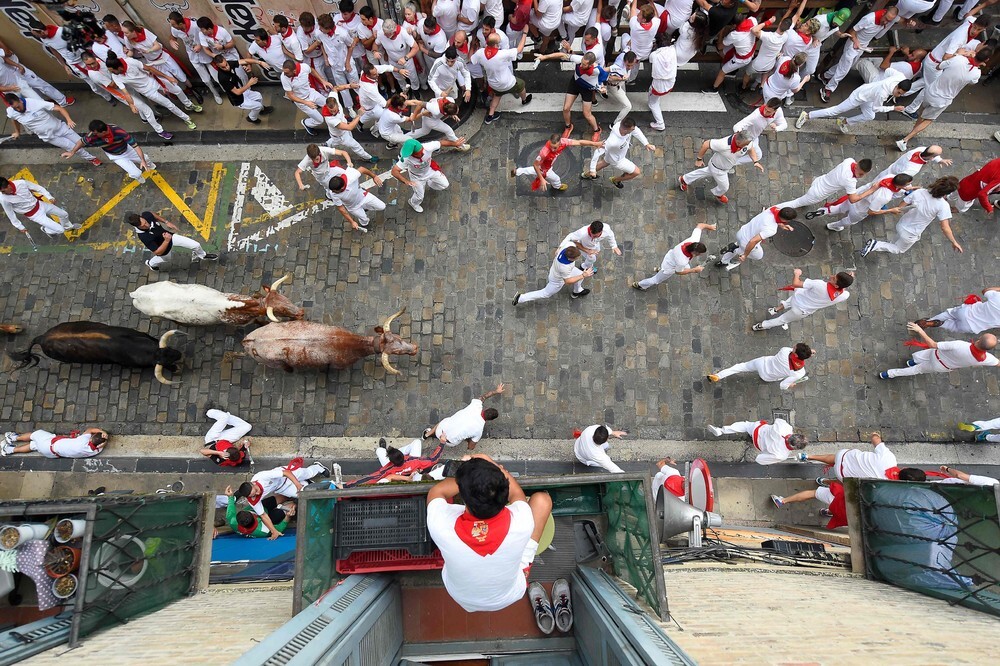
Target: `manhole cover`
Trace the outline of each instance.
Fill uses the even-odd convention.
[[[815,242],[815,235],[803,221],[793,220],[789,224],[793,227],[793,231],[778,230],[777,234],[771,238],[772,245],[780,252],[790,257],[800,257],[809,253],[812,249]]]

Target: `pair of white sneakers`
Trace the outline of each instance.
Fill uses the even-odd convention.
[[[573,619],[569,582],[565,579],[561,578],[554,581],[552,585],[552,597],[550,598],[543,585],[537,582],[531,583],[528,588],[528,598],[534,612],[536,623],[541,631],[548,636],[555,630],[565,633],[571,631]]]
[[[0,455],[7,456],[13,452],[16,445],[17,433],[13,432],[4,432],[2,443],[0,443]]]

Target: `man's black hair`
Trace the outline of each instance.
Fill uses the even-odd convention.
[[[252,512],[243,510],[238,512],[237,511],[236,520],[239,526],[249,530],[254,528],[257,521],[256,517]]]
[[[607,442],[609,437],[609,433],[608,428],[601,424],[595,431],[593,435],[593,439],[596,445],[601,445]]]
[[[405,462],[405,456],[402,451],[397,448],[390,446],[386,447],[386,454],[391,464],[395,466],[402,466]]]
[[[461,496],[470,514],[476,518],[487,519],[494,517],[507,505],[509,493],[509,483],[502,471],[494,464],[482,458],[473,458],[459,467],[455,477]]]
[[[926,474],[922,469],[906,467],[899,470],[898,479],[902,481],[909,481],[922,482],[926,481]]]
[[[248,498],[253,490],[253,485],[249,482],[242,482],[235,492],[234,495],[237,499],[242,498]]]

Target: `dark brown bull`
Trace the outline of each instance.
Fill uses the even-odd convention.
[[[37,345],[46,356],[54,360],[67,363],[96,364],[110,364],[134,368],[144,368],[153,367],[157,380],[165,384],[176,384],[163,376],[163,368],[176,373],[183,354],[167,346],[168,339],[180,331],[170,330],[163,334],[159,340],[149,335],[132,329],[107,325],[95,322],[80,321],[57,324],[45,333],[34,338],[26,351],[8,352],[8,356],[17,363],[15,370],[38,365],[41,357],[30,350]]]
[[[282,369],[288,372],[305,369],[343,369],[351,366],[361,359],[376,354],[381,354],[381,362],[388,373],[401,374],[390,364],[389,355],[416,355],[419,349],[418,345],[406,341],[389,330],[392,321],[405,312],[405,308],[387,319],[382,325],[374,328],[375,336],[361,336],[339,327],[309,322],[298,321],[269,324],[252,332],[243,339],[244,349],[255,359],[267,366]]]

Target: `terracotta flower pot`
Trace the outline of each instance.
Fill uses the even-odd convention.
[[[57,560],[46,565],[45,569],[48,575],[53,578],[60,578],[71,574],[77,570],[79,566],[81,554],[81,550],[65,545],[61,545],[54,548],[45,558],[48,559],[55,557]]]

